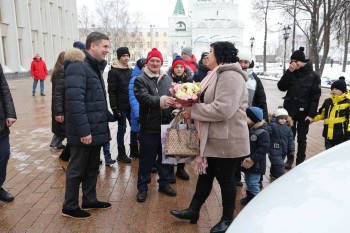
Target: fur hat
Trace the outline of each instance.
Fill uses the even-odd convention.
[[[263,120],[263,110],[261,108],[255,107],[249,107],[251,108],[247,108],[246,111],[247,117],[248,117],[255,123],[257,123]]]
[[[186,65],[184,61],[181,57],[182,56],[176,56],[172,63],[172,69],[173,71],[175,67],[180,64],[181,65],[185,67],[186,67]]]
[[[347,92],[347,89],[346,84],[344,80],[338,80],[334,82],[331,85],[331,91],[334,87],[335,88],[343,92],[343,93]]]
[[[80,49],[81,50],[85,50],[86,48],[85,44],[79,41],[75,41],[73,44],[73,47],[76,48]]]
[[[284,117],[286,118],[288,117],[288,113],[287,110],[280,106],[275,112],[275,114],[274,114],[276,118],[280,117]]]
[[[140,58],[137,62],[136,64],[139,69],[142,70],[142,69],[146,64],[146,59],[144,58]]]
[[[160,51],[157,50],[157,48],[153,48],[148,54],[146,59],[146,63],[148,63],[148,62],[152,57],[156,57],[160,59],[161,61],[162,66],[163,64],[163,57]]]
[[[239,60],[245,60],[249,62],[250,64],[252,61],[251,51],[249,49],[243,48],[239,50],[238,53]]]
[[[130,57],[130,53],[128,48],[126,47],[121,47],[117,49],[117,55],[118,61],[123,55],[128,54]]]
[[[192,47],[185,47],[182,49],[182,53],[186,54],[191,57],[193,55],[192,52]]]
[[[294,52],[293,53],[291,56],[291,60],[295,60],[303,62],[308,62],[309,60],[310,59],[305,59],[304,48],[305,47],[300,47],[299,50],[297,50]]]

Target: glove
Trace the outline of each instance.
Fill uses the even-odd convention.
[[[115,118],[117,121],[121,118],[121,114],[119,110],[117,109],[113,109],[113,114]]]

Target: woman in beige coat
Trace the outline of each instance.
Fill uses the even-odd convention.
[[[208,66],[211,70],[210,74],[201,82],[201,87],[200,102],[190,107],[186,107],[184,116],[194,119],[197,126],[200,139],[200,155],[195,158],[195,169],[199,175],[195,193],[190,204],[189,208],[181,211],[175,210],[171,211],[171,214],[178,218],[190,220],[190,223],[195,224],[199,217],[200,209],[211,192],[214,178],[218,180],[221,190],[223,211],[223,215],[220,222],[213,227],[210,232],[225,232],[232,221],[235,205],[236,190],[234,174],[241,157],[247,156],[250,152],[248,127],[246,122],[247,94],[246,82],[248,78],[247,74],[241,68],[238,62],[237,50],[231,42],[215,42],[210,45],[209,61]]]

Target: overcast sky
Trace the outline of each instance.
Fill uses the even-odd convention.
[[[168,27],[168,17],[172,15],[176,2],[176,0],[127,0],[129,4],[130,12],[138,11],[142,12],[146,20],[151,24],[153,24],[157,27]],[[261,29],[260,31],[261,26],[255,27],[255,23],[251,19],[251,7],[250,0],[241,1],[241,0],[236,2],[240,3],[239,13],[238,17],[239,21],[243,22],[245,26],[244,32],[243,45],[249,47],[250,45],[249,38],[253,36],[256,38],[256,44],[257,48],[263,46],[263,35]],[[77,0],[78,10],[84,5],[86,5],[90,8],[94,7],[96,0]],[[187,15],[188,0],[182,0]]]

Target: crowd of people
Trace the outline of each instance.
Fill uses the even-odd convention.
[[[286,92],[283,105],[276,109],[273,114],[268,114],[265,91],[262,82],[253,71],[254,63],[250,50],[236,48],[231,42],[221,41],[212,43],[206,52],[202,53],[198,64],[191,47],[182,48],[181,55],[174,56],[172,64],[165,73],[162,69],[164,59],[158,48],[153,48],[146,57],[138,60],[134,69],[130,65],[130,53],[128,47],[121,47],[116,50],[117,59],[113,62],[108,73],[106,89],[103,74],[107,63],[105,59],[110,49],[108,36],[98,32],[91,32],[84,43],[77,41],[73,44],[73,48],[59,54],[51,75],[52,89],[52,127],[53,137],[49,146],[61,149],[60,159],[68,162],[66,169],[66,187],[62,215],[77,219],[86,219],[92,215],[86,210],[95,209],[107,209],[111,207],[111,203],[99,201],[96,194],[96,185],[100,162],[100,152],[103,147],[105,165],[113,165],[116,161],[127,164],[131,163],[132,159],[139,159],[136,202],[146,202],[148,195],[148,185],[151,181],[151,172],[158,172],[159,192],[171,197],[177,196],[177,191],[169,185],[176,182],[176,177],[185,180],[191,179],[183,164],[172,165],[162,163],[161,125],[170,123],[174,117],[174,110],[182,107],[184,118],[194,120],[200,141],[200,152],[194,160],[195,171],[198,175],[196,188],[188,208],[181,210],[172,210],[171,214],[180,219],[188,220],[193,224],[197,223],[201,207],[205,202],[211,192],[214,178],[218,180],[221,190],[223,211],[221,220],[212,228],[210,232],[225,232],[233,219],[236,195],[236,186],[242,186],[241,175],[243,171],[246,188],[246,196],[240,200],[241,205],[246,205],[260,192],[262,176],[266,169],[266,154],[271,163],[270,176],[272,180],[280,177],[293,167],[295,153],[297,166],[306,159],[307,136],[310,124],[324,119],[323,135],[326,149],[348,140],[350,133],[349,117],[350,113],[350,100],[345,81],[341,78],[332,84],[330,96],[317,112],[321,92],[320,78],[313,70],[311,61],[306,58],[302,47],[291,55],[290,65],[277,84],[278,90]],[[0,200],[9,202],[14,200],[14,196],[2,188],[6,175],[6,169],[10,153],[9,127],[16,121],[16,114],[11,94],[0,65]],[[181,106],[169,90],[173,83],[185,83],[188,82],[200,82],[201,89],[198,102],[191,105]],[[41,84],[40,93],[44,97],[44,81],[48,73],[46,66],[38,53],[33,60],[31,71],[34,80],[32,93],[35,97],[37,81]],[[118,121],[117,143],[118,153],[115,160],[110,151],[111,136],[108,123]],[[128,156],[124,142],[128,122],[130,126],[130,152]],[[82,206],[78,205],[80,184],[82,188]],[[67,145],[61,144],[66,137]]]

